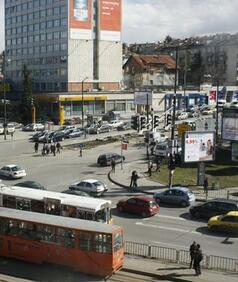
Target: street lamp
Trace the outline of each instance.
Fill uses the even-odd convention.
[[[82,129],[84,126],[84,81],[88,79],[87,75],[81,82],[81,86],[82,90],[81,88],[82,92],[81,91],[82,98]]]
[[[8,139],[7,138],[7,133],[6,135],[7,127],[7,113],[6,96],[6,88],[5,90],[6,82],[6,70],[5,72],[6,63],[5,52],[4,50],[2,54],[3,68],[3,90],[4,106],[4,140]]]

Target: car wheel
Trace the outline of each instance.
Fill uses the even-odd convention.
[[[148,216],[147,215],[144,211],[142,214],[143,219],[144,218]]]
[[[199,212],[195,212],[194,215],[195,218],[200,218],[200,213]]]
[[[186,201],[182,201],[181,204],[182,207],[186,207],[187,206],[187,202]]]

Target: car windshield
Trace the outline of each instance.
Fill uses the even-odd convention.
[[[99,186],[103,186],[103,183],[99,181],[95,182],[94,181],[94,185],[98,187]]]
[[[18,166],[15,166],[10,169],[13,171],[18,171],[22,170],[22,168]]]
[[[156,207],[157,206],[156,202],[152,201],[150,201],[149,204],[150,207]]]

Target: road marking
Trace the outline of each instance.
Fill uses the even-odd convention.
[[[178,220],[187,221],[186,219],[178,216],[172,216],[168,215],[156,214],[155,217],[159,217],[163,218],[174,219]],[[148,216],[147,218],[143,218],[143,220],[150,220],[150,219]]]
[[[201,235],[201,233],[193,230],[187,229],[183,229],[175,228],[171,227],[159,226],[152,224],[145,224],[142,222],[137,222],[134,224],[139,225],[153,228],[160,229],[173,231],[185,233],[197,234]]]
[[[172,246],[177,248],[188,249],[187,246],[175,244],[170,243],[166,243],[158,241],[152,241],[152,243],[159,244],[159,245],[163,245],[167,246],[172,247]]]

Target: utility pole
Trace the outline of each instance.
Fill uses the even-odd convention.
[[[219,132],[218,131],[218,123],[219,115],[218,108],[219,110],[218,104],[219,88],[219,79],[217,79],[217,89],[216,93],[217,91],[216,96],[216,128],[215,126],[216,132],[216,144],[218,144],[219,137],[218,136]]]
[[[3,51],[3,56],[2,54],[3,62],[3,90],[4,106],[4,140],[8,139],[7,138],[7,133],[6,135],[7,127],[7,113],[6,96],[6,88],[5,90],[6,82],[6,69],[5,71],[6,64],[5,51]]]
[[[81,85],[82,90],[81,88],[82,91],[81,93],[82,107],[82,116],[81,114],[82,122],[82,128],[84,128],[84,82],[87,78],[88,80],[88,77],[86,77],[82,80]]]

